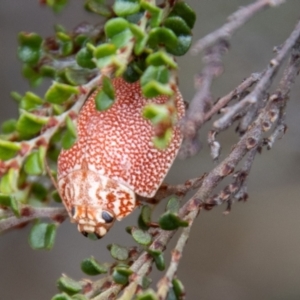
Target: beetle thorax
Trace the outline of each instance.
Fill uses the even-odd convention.
[[[115,219],[120,220],[132,212],[135,207],[135,193],[123,184],[95,172],[89,169],[87,164],[84,162],[80,169],[72,171],[66,176],[58,180],[59,190],[72,221],[78,223],[78,230],[85,235],[89,233],[95,233],[98,238],[104,236],[113,224]]]

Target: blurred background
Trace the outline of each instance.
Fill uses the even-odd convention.
[[[178,276],[184,283],[187,293],[187,299],[216,300],[284,299],[289,300],[300,299],[300,142],[300,78],[297,78],[287,111],[287,120],[288,130],[283,139],[277,142],[271,151],[265,151],[255,160],[249,180],[248,189],[250,197],[246,203],[238,203],[234,205],[231,213],[225,217],[222,213],[225,206],[200,214],[194,225],[179,268]],[[9,300],[22,299],[38,300],[49,299],[57,292],[56,281],[63,272],[77,280],[85,276],[80,269],[80,263],[83,259],[92,255],[101,262],[112,261],[105,245],[112,243],[130,245],[134,243],[125,231],[126,226],[135,224],[138,211],[122,222],[118,222],[104,239],[95,242],[85,238],[77,232],[76,227],[67,221],[60,226],[54,248],[50,251],[32,251],[27,242],[30,225],[21,230],[12,231],[0,237],[0,298]],[[31,88],[20,74],[21,65],[16,56],[17,46],[17,34],[21,31],[34,31],[45,37],[53,34],[53,24],[58,23],[70,29],[82,21],[94,23],[100,22],[96,16],[86,13],[82,8],[83,1],[71,1],[68,7],[59,15],[54,15],[51,10],[40,6],[37,0],[9,1],[0,1],[0,86],[1,90],[0,107],[0,121],[17,116],[17,106],[9,97],[10,91],[17,91],[22,94]],[[216,98],[230,91],[251,73],[263,70],[273,56],[272,49],[283,42],[293,29],[300,16],[300,1],[291,0],[278,7],[261,12],[242,28],[237,33],[232,40],[229,53],[224,58],[225,72],[213,85],[213,96]],[[222,25],[228,16],[239,7],[252,2],[244,0],[187,0],[196,11],[198,17],[194,32],[194,41]],[[179,183],[208,171],[214,166],[210,158],[206,140],[207,125],[201,134],[203,149],[197,156],[185,161],[176,161],[169,174],[166,181],[172,183]],[[185,57],[179,59],[180,71],[180,87],[185,99],[190,102],[194,94],[193,75],[201,71],[201,56],[192,56],[188,53]],[[226,157],[230,148],[238,139],[232,130],[220,136],[223,148],[222,157]],[[46,82],[35,91],[42,96],[50,82]],[[159,279],[163,274],[154,270],[154,278]],[[167,255],[174,246],[175,239],[166,251]]]

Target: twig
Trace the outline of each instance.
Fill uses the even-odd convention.
[[[215,105],[205,114],[204,118],[204,122],[207,122],[211,117],[217,113],[223,108],[232,100],[238,97],[255,83],[258,82],[261,78],[263,74],[263,72],[259,73],[253,73],[238,86],[232,91],[225,96],[219,99]]]
[[[48,218],[53,220],[59,223],[62,223],[68,216],[67,212],[66,212],[65,208],[61,208],[50,207],[40,208],[28,206],[26,206],[21,209],[21,217],[19,218],[15,216],[12,216],[2,220],[0,220],[0,233],[2,233],[7,230],[15,227],[38,218]]]
[[[163,184],[162,184],[157,192],[154,197],[150,199],[142,197],[138,197],[138,200],[142,202],[147,202],[153,204],[155,204],[164,199],[170,196],[175,195],[179,197],[183,197],[190,191],[194,189],[196,189],[200,187],[205,176],[205,173],[203,176],[188,180],[182,184],[175,185]]]
[[[279,5],[285,2],[284,0],[259,0],[251,4],[240,9],[234,13],[228,18],[228,22],[220,28],[213,32],[207,35],[201,39],[195,44],[191,50],[192,54],[196,55],[198,53],[211,46],[220,40],[228,40],[232,36],[234,32],[248,21],[252,17],[257,13],[262,10],[268,7]]]
[[[244,108],[254,104],[261,100],[262,94],[267,90],[271,83],[272,79],[278,70],[279,67],[294,45],[300,36],[300,23],[299,21],[294,30],[286,41],[283,46],[279,51],[275,58],[270,61],[270,64],[267,70],[252,92],[248,95],[242,100],[236,104],[230,107],[227,111],[221,118],[214,122],[214,127],[217,130],[222,130],[231,120],[240,110]]]
[[[185,219],[185,220],[189,221],[189,226],[183,229],[183,230],[172,253],[170,265],[164,277],[161,278],[157,285],[158,289],[157,294],[160,300],[166,299],[169,290],[171,286],[171,283],[177,271],[179,263],[183,253],[183,250],[187,242],[193,222],[198,214],[197,210],[193,211],[191,211]]]
[[[220,75],[223,71],[222,59],[221,58],[224,53],[228,48],[228,43],[221,41],[214,46],[214,47],[207,49],[206,55],[204,56],[203,60],[206,65],[202,73],[197,78],[196,86],[199,86],[197,91],[189,106],[189,108],[182,122],[182,131],[184,136],[184,140],[179,155],[182,159],[196,154],[200,149],[200,145],[197,140],[197,133],[204,121],[205,115],[212,105],[211,87],[214,78]]]
[[[219,42],[219,43],[210,49],[208,49],[206,54],[203,60],[206,65],[202,73],[198,79],[199,88],[191,102],[183,123],[182,130],[185,138],[192,139],[196,136],[198,130],[203,123],[206,112],[210,109],[212,97],[211,96],[211,86],[214,78],[219,75],[223,72],[223,68],[221,58],[222,54],[228,49],[228,44],[222,41]]]

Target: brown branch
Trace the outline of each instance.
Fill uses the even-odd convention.
[[[217,113],[223,108],[231,101],[234,99],[239,98],[242,93],[243,93],[254,84],[260,80],[263,74],[263,72],[259,73],[253,73],[238,86],[232,91],[223,97],[219,99],[215,105],[205,114],[203,123],[207,122],[211,117]]]
[[[175,195],[182,198],[183,197],[190,191],[194,189],[196,189],[200,187],[205,176],[205,173],[203,176],[188,180],[182,184],[174,185],[163,183],[158,190],[154,197],[150,199],[139,196],[138,199],[139,201],[148,203],[155,204],[166,198],[170,196]]]
[[[194,155],[200,150],[200,146],[197,142],[197,133],[203,123],[206,112],[210,109],[212,105],[211,86],[215,77],[220,76],[223,71],[222,56],[228,49],[228,43],[221,41],[212,48],[207,49],[206,54],[203,59],[205,66],[203,71],[196,79],[196,85],[198,89],[189,106],[189,108],[182,122],[182,130],[184,137],[182,148],[181,146],[179,157],[184,158]]]
[[[66,208],[58,207],[60,208],[52,207],[46,207],[42,208],[27,206],[23,206],[20,212],[21,216],[20,218],[19,218],[15,216],[11,216],[7,218],[0,220],[0,233],[2,233],[7,230],[11,229],[38,218],[47,218],[51,219],[56,222],[61,223],[68,217],[68,215],[65,209]]]
[[[283,46],[279,51],[275,58],[270,61],[270,64],[267,70],[252,92],[249,94],[242,100],[236,104],[230,107],[227,111],[221,118],[214,122],[214,128],[217,130],[221,130],[225,127],[230,123],[232,119],[237,113],[243,109],[248,108],[256,103],[261,100],[262,96],[270,86],[273,78],[277,72],[280,66],[300,36],[300,23],[299,21],[294,30],[289,37],[285,42]]]
[[[191,102],[188,110],[186,114],[182,128],[183,133],[185,137],[191,139],[195,137],[198,129],[201,125],[203,123],[206,112],[210,109],[212,100],[211,93],[211,86],[214,78],[220,75],[223,71],[223,67],[221,58],[224,52],[226,52],[228,48],[228,44],[222,41],[220,41],[217,45],[207,50],[207,52],[203,59],[206,66],[201,74],[197,77],[197,84],[199,88]]]
[[[234,13],[228,18],[228,22],[220,28],[213,32],[207,35],[201,39],[195,44],[191,50],[192,54],[196,55],[198,53],[211,46],[221,40],[229,40],[232,35],[233,35],[235,31],[241,27],[257,13],[265,8],[274,6],[279,5],[285,2],[284,0],[259,0],[251,4],[240,9]]]

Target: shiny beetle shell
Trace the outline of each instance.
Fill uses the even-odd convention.
[[[169,97],[163,96],[149,99],[143,98],[139,82],[133,83],[128,83],[120,78],[112,80],[115,90],[115,102],[107,111],[97,111],[95,105],[95,97],[97,92],[93,93],[87,100],[78,117],[78,140],[70,149],[61,151],[58,160],[58,188],[64,204],[73,222],[78,223],[78,230],[83,234],[93,233],[99,238],[105,235],[115,220],[121,220],[133,211],[136,205],[135,194],[149,198],[153,197],[158,189],[177,155],[182,139],[179,125],[174,126],[171,141],[166,149],[160,150],[154,146],[152,140],[155,134],[152,124],[142,117],[142,110],[149,101],[158,104],[166,103]],[[184,104],[180,92],[176,90],[176,104],[178,121],[184,114]]]

